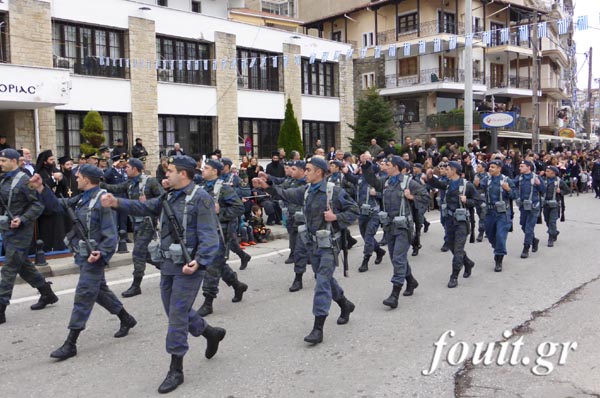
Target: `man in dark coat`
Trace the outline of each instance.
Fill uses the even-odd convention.
[[[44,242],[43,248],[45,252],[66,250],[63,240],[66,234],[64,226],[63,218],[48,209],[46,209],[42,215],[38,219],[38,233],[37,237]],[[47,150],[40,153],[37,159],[35,172],[41,176],[43,182],[52,192],[56,194],[59,182],[62,180],[63,176],[59,169],[57,169],[55,158],[51,150]]]

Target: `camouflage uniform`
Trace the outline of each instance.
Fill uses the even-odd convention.
[[[486,173],[478,173],[474,176],[480,180],[479,185],[476,189],[479,197],[476,203],[475,208],[477,215],[479,219],[478,226],[478,231],[479,235],[477,239],[479,241],[481,241],[486,228],[485,223],[488,207],[489,204],[486,201],[486,195],[485,186],[487,186],[487,180],[491,177]]]
[[[557,229],[557,221],[559,217],[558,195],[562,194],[563,196],[571,192],[567,184],[561,179],[556,176],[552,178],[545,178],[544,183],[546,187],[546,191],[544,195],[544,200],[543,213],[544,219],[548,228],[547,232],[549,237],[548,244],[549,248],[553,246],[554,241],[556,241],[559,233]],[[556,188],[560,188],[560,194],[556,193]]]
[[[537,222],[538,216],[541,210],[541,196],[547,191],[543,181],[538,176],[533,173],[528,174],[522,174],[514,178],[513,181],[518,191],[517,202],[519,204],[520,216],[520,224],[524,234],[524,247],[521,255],[522,259],[528,257],[530,246],[536,253],[539,241],[535,236],[534,228]],[[523,205],[525,200],[532,200],[532,206],[531,210],[525,210]],[[533,179],[540,179],[540,185],[535,185]]]
[[[248,263],[251,257],[240,248],[240,243],[238,239],[238,229],[239,223],[237,219],[244,214],[244,208],[240,198],[251,195],[250,189],[239,176],[231,173],[221,174],[220,178],[223,182],[223,184],[233,188],[235,194],[237,194],[237,198],[242,204],[242,212],[236,216],[235,223],[232,218],[227,224],[228,228],[223,230],[230,250],[240,257],[243,265]]]

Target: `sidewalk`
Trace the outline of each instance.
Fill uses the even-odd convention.
[[[47,258],[48,265],[36,267],[46,277],[52,277],[79,273],[79,268],[73,263],[73,257],[69,255],[70,256],[58,258]],[[115,253],[110,262],[109,267],[113,268],[130,265],[132,264],[132,256],[133,244],[127,244],[129,253]],[[273,240],[278,239],[287,239],[288,234],[285,226],[275,225],[269,227],[272,231],[271,235]],[[245,249],[251,254],[253,250],[254,246],[251,246]],[[25,282],[19,277],[17,277],[16,283],[20,284]]]

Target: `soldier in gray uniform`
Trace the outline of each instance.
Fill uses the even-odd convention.
[[[163,191],[159,181],[144,174],[143,175],[144,165],[138,158],[130,158],[125,168],[127,174],[128,180],[124,182],[116,184],[109,184],[101,183],[100,187],[114,194],[125,194],[128,199],[145,201],[154,198],[159,197]],[[141,294],[141,285],[146,267],[146,260],[148,256],[148,246],[154,236],[155,232],[156,219],[152,217],[145,217],[137,216],[132,218],[134,233],[134,246],[132,254],[134,268],[133,275],[133,284],[121,295],[126,298],[135,296]]]
[[[477,163],[476,170],[476,174],[474,178],[474,184],[477,190],[479,197],[476,203],[475,208],[477,215],[479,219],[478,224],[478,231],[477,242],[482,242],[486,230],[485,222],[488,204],[486,198],[486,193],[485,189],[489,176],[487,172],[487,165],[484,161]]]
[[[445,197],[440,208],[445,214],[446,229],[448,246],[453,255],[452,264],[452,272],[448,284],[448,288],[455,288],[457,285],[457,278],[463,266],[465,267],[463,275],[464,279],[470,277],[472,269],[475,264],[467,255],[465,251],[465,246],[469,232],[469,227],[468,208],[474,207],[475,203],[478,199],[478,194],[473,184],[460,177],[462,173],[462,167],[460,163],[455,161],[448,162],[447,176],[448,178],[447,182],[433,179],[433,170],[427,170],[427,179],[428,183],[435,188],[442,189],[446,191]]]
[[[557,167],[553,166],[549,166],[546,168],[544,181],[546,188],[546,192],[544,196],[543,213],[544,219],[548,228],[548,240],[547,247],[553,247],[559,233],[557,229],[557,223],[559,210],[558,205],[557,196],[562,194],[563,196],[572,192],[564,181],[559,177],[560,173]]]
[[[229,235],[225,232],[233,229],[237,230],[237,223],[239,218],[244,212],[244,206],[240,198],[234,189],[218,177],[223,170],[224,166],[219,160],[209,159],[205,164],[202,173],[202,184],[199,185],[213,198],[220,223],[219,228],[219,233],[224,241],[227,241]],[[224,282],[234,290],[234,296],[232,300],[234,303],[242,301],[243,295],[248,288],[246,284],[239,281],[237,275],[226,262],[227,259],[223,256],[209,266],[206,273],[205,280],[202,287],[205,300],[198,311],[201,316],[207,316],[213,312],[212,302],[217,297],[219,280],[222,278]]]
[[[214,202],[208,193],[193,183],[194,171],[197,162],[189,156],[177,156],[169,158],[167,174],[170,189],[168,194],[143,202],[118,198],[108,194],[102,200],[102,205],[125,210],[136,216],[159,216],[161,240],[149,249],[153,255],[162,255],[164,259],[161,264],[161,299],[169,320],[166,341],[166,350],[171,356],[170,370],[158,390],[159,394],[173,391],[184,381],[183,368],[183,359],[188,349],[188,332],[196,337],[202,335],[207,341],[205,357],[211,359],[217,352],[219,344],[226,334],[225,329],[209,326],[197,312],[191,309],[196,298],[208,267],[222,259],[224,254],[224,243],[218,233],[218,221]],[[193,260],[186,265],[178,235],[163,209],[164,199],[171,204],[176,219],[183,229],[183,242]]]
[[[2,234],[6,260],[1,268],[0,291],[0,324],[6,323],[5,311],[10,302],[16,277],[18,275],[30,285],[38,289],[41,295],[39,301],[31,306],[31,310],[39,310],[59,300],[52,290],[50,284],[37,270],[27,257],[33,236],[35,221],[42,214],[44,207],[39,200],[37,191],[28,188],[29,175],[18,168],[18,162],[20,155],[16,150],[8,148],[0,151],[0,166],[4,174],[0,180],[0,230]]]
[[[75,293],[74,303],[70,321],[68,326],[70,332],[64,344],[49,355],[54,359],[64,360],[77,355],[76,342],[80,333],[85,327],[95,302],[120,319],[120,328],[113,336],[117,338],[125,337],[138,322],[125,309],[120,301],[108,287],[105,278],[105,268],[108,264],[115,251],[118,238],[116,227],[116,220],[112,211],[101,206],[100,199],[106,191],[99,189],[99,183],[103,175],[102,170],[92,165],[84,165],[79,168],[77,176],[78,187],[82,193],[70,199],[65,199],[65,205],[74,207],[74,214],[84,227],[85,232],[76,232],[75,227],[66,237],[69,247],[74,254],[75,263],[80,267],[80,274]],[[45,205],[57,213],[67,213],[52,191],[43,185],[32,182],[42,194],[42,199]],[[92,245],[93,251],[89,251],[85,239]],[[88,233],[82,237],[81,233]]]
[[[305,243],[312,267],[316,274],[316,283],[313,304],[313,313],[315,317],[313,329],[303,340],[314,345],[321,343],[323,339],[323,327],[333,299],[341,307],[341,314],[337,321],[338,324],[346,324],[355,308],[354,304],[345,297],[343,290],[333,275],[339,253],[339,241],[341,228],[350,226],[356,219],[358,215],[358,208],[355,202],[340,188],[328,183],[325,178],[328,168],[327,163],[322,157],[313,156],[306,166],[306,180],[309,186],[285,189],[275,186],[270,186],[265,179],[257,178],[253,179],[253,185],[258,188],[262,188],[275,197],[280,197],[290,203],[302,206],[306,221],[305,229],[299,230],[299,234]]]
[[[361,166],[366,181],[378,191],[382,193],[382,207],[378,215],[387,238],[388,250],[393,267],[393,274],[391,281],[393,288],[389,297],[383,301],[383,304],[393,309],[397,308],[399,295],[405,281],[407,285],[403,296],[411,296],[419,284],[412,274],[411,268],[408,262],[408,251],[411,244],[414,225],[410,208],[409,199],[420,205],[425,205],[430,201],[425,187],[402,173],[402,170],[407,169],[411,166],[399,156],[393,155],[391,160],[382,164],[382,170],[387,173],[387,177],[376,177],[371,162],[367,162]]]
[[[523,160],[519,166],[520,175],[514,178],[513,181],[518,191],[518,195],[516,201],[520,211],[520,224],[525,236],[523,250],[521,254],[521,258],[529,258],[529,249],[531,248],[532,252],[537,252],[540,239],[536,239],[534,231],[538,216],[541,210],[541,196],[545,194],[546,190],[544,183],[534,172],[534,163],[528,160]]]

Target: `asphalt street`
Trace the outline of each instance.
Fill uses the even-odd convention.
[[[362,241],[350,251],[350,278],[344,278],[340,269],[335,272],[348,298],[357,305],[349,324],[339,327],[335,322],[340,311],[335,302],[325,325],[325,342],[312,348],[302,341],[313,325],[311,309],[314,281],[310,273],[305,274],[303,291],[288,293],[293,276],[292,265],[284,265],[288,242],[279,240],[247,249],[254,257],[247,269],[237,273],[250,287],[241,304],[230,302],[234,292],[223,283],[208,323],[228,329],[218,354],[211,361],[204,358],[205,339],[190,337],[190,350],[184,361],[185,383],[170,396],[183,397],[498,397],[559,397],[600,396],[597,359],[599,349],[594,337],[600,323],[598,308],[600,289],[597,249],[600,221],[597,211],[600,201],[589,194],[567,199],[567,221],[559,224],[560,235],[554,248],[546,248],[545,226],[537,225],[536,234],[541,238],[540,251],[520,260],[523,235],[515,221],[515,231],[509,235],[508,252],[502,273],[493,272],[493,253],[488,242],[467,244],[467,254],[477,262],[470,279],[460,278],[458,289],[446,288],[451,268],[451,253],[441,253],[442,227],[436,222],[423,237],[421,255],[409,260],[420,285],[412,297],[401,297],[398,309],[390,310],[381,304],[391,291],[391,266],[389,257],[362,275],[356,271],[362,259]],[[169,357],[165,351],[166,317],[161,306],[157,272],[151,265],[142,286],[143,295],[123,300],[127,309],[139,322],[127,338],[116,339],[111,336],[118,328],[118,319],[97,306],[78,342],[78,356],[58,364],[48,355],[65,341],[77,274],[50,278],[61,297],[57,304],[37,313],[28,309],[37,299],[35,291],[25,284],[16,285],[12,304],[7,310],[7,323],[0,326],[0,397],[157,397],[156,389],[168,371]],[[504,331],[516,329],[511,341],[523,335],[523,352],[533,354],[541,342],[578,342],[577,347],[548,376],[536,376],[531,370],[534,365],[451,366],[445,359],[452,344],[462,341],[472,350],[476,342],[500,342]],[[108,268],[107,279],[118,295],[130,285],[131,267]],[[439,366],[427,377],[421,373],[432,366],[436,341],[451,329],[455,334],[444,348]],[[437,212],[428,213],[428,219],[437,220]],[[239,261],[233,261],[234,270],[239,268]],[[203,301],[199,296],[195,308]],[[456,349],[454,359],[461,355]]]

